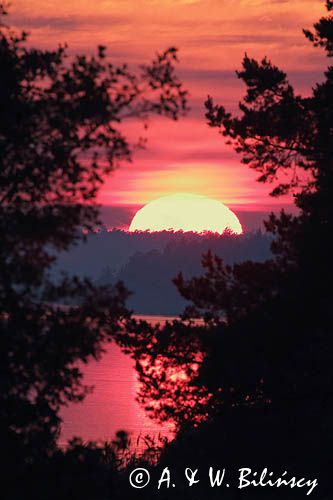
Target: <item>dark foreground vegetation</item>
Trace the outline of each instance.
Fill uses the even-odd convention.
[[[152,417],[175,422],[180,431],[176,439],[162,454],[161,463],[174,465],[178,480],[184,473],[184,466],[204,470],[210,465],[237,469],[244,466],[259,471],[266,467],[278,474],[288,471],[292,475],[318,478],[319,486],[311,495],[322,500],[330,497],[331,456],[333,441],[332,369],[333,353],[332,277],[333,233],[333,66],[328,67],[322,81],[314,87],[311,96],[305,98],[296,94],[285,73],[266,58],[258,62],[245,55],[242,69],[237,74],[247,86],[237,117],[232,115],[210,97],[206,103],[206,117],[210,126],[218,129],[222,136],[233,145],[245,164],[259,173],[259,182],[272,182],[274,196],[293,191],[299,215],[271,215],[266,224],[267,231],[273,236],[272,257],[265,262],[247,262],[228,265],[218,257],[208,253],[203,259],[204,275],[188,279],[181,274],[174,280],[180,293],[191,304],[183,315],[188,320],[199,317],[205,320],[205,326],[180,322],[160,328],[147,328],[142,325],[133,326],[134,334],[124,335],[123,342],[136,358],[141,381],[140,400]],[[306,495],[302,489],[274,489],[260,488],[216,491],[202,482],[181,492],[181,498],[254,498],[298,498]],[[313,31],[304,31],[305,36],[317,47],[323,48],[330,59],[333,55],[333,2],[326,1],[328,16],[316,23]]]
[[[125,68],[115,68],[107,64],[103,47],[93,59],[82,57],[65,66],[63,49],[51,53],[25,49],[24,40],[3,28],[0,41],[1,86],[0,129],[1,155],[1,317],[1,454],[3,479],[1,485],[4,499],[52,499],[163,498],[292,499],[306,496],[304,489],[213,489],[205,481],[186,489],[183,480],[185,466],[205,470],[210,465],[233,470],[243,466],[317,479],[320,485],[310,496],[324,500],[331,497],[330,481],[332,442],[332,360],[333,204],[333,66],[328,66],[321,84],[316,85],[310,97],[297,96],[285,73],[266,59],[259,62],[245,56],[239,76],[247,88],[238,116],[233,116],[210,98],[206,101],[207,122],[235,146],[245,164],[259,172],[259,181],[274,183],[273,196],[293,190],[299,215],[272,215],[265,225],[274,238],[271,258],[264,262],[247,262],[227,265],[209,252],[203,259],[204,275],[186,280],[181,273],[174,281],[183,297],[190,302],[182,320],[159,327],[133,320],[124,305],[127,293],[123,287],[98,287],[88,281],[66,278],[56,286],[47,279],[52,260],[49,248],[65,249],[82,235],[77,228],[95,224],[95,209],[84,203],[93,200],[103,175],[113,168],[114,161],[128,156],[131,148],[116,126],[123,116],[160,112],[175,119],[186,106],[184,92],[173,71],[174,50],[167,51],[136,77]],[[142,384],[139,399],[153,418],[175,421],[179,432],[174,442],[164,448],[158,461],[150,455],[152,478],[166,465],[174,471],[175,489],[156,491],[156,485],[140,490],[128,487],[128,473],[137,462],[127,457],[125,436],[119,435],[116,443],[101,447],[74,442],[66,451],[58,450],[56,443],[61,405],[85,396],[76,362],[99,357],[103,344],[114,339],[134,357]],[[333,2],[326,0],[328,15],[304,34],[311,42],[333,57]],[[63,297],[79,299],[79,307],[62,310],[52,305]],[[279,172],[287,174],[288,182],[278,183]],[[141,98],[145,84],[149,90],[149,100]],[[98,154],[104,154],[111,163],[99,162]],[[91,163],[80,161],[82,153],[91,157]],[[191,322],[199,316],[204,323]]]
[[[59,410],[65,403],[82,400],[86,392],[77,363],[99,358],[105,345],[113,340],[130,314],[124,305],[128,294],[123,285],[97,286],[92,281],[64,275],[55,285],[50,272],[59,251],[65,251],[84,237],[82,229],[91,230],[100,224],[95,197],[106,175],[122,161],[130,160],[134,146],[123,132],[123,123],[136,117],[145,121],[152,114],[163,115],[170,119],[177,119],[187,108],[187,95],[175,73],[177,50],[171,47],[134,73],[125,65],[116,66],[108,59],[105,47],[98,47],[95,55],[69,58],[63,46],[51,52],[28,47],[26,33],[17,33],[6,26],[6,8],[0,4],[0,319],[0,386],[1,498],[9,499],[90,498],[106,498],[110,470],[114,476],[115,464],[98,449],[75,444],[66,452],[56,448],[60,422]],[[77,304],[75,308],[56,307],[67,301]],[[92,481],[85,478],[89,469]]]

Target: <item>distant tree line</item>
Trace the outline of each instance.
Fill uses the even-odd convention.
[[[181,270],[188,279],[201,272],[201,265],[202,255],[210,251],[223,257],[225,262],[231,264],[246,260],[263,261],[270,257],[271,237],[259,231],[239,236],[230,234],[218,235],[211,234],[201,235],[193,233],[168,233],[146,234],[145,237],[139,233],[128,234],[126,237],[116,232],[107,233],[100,243],[101,247],[105,242],[110,247],[117,245],[118,235],[122,239],[124,248],[131,248],[133,253],[125,264],[118,270],[111,267],[117,264],[116,260],[108,259],[110,265],[105,268],[99,277],[98,284],[112,284],[118,281],[124,282],[131,293],[127,301],[128,307],[136,313],[144,314],[169,315],[179,315],[188,303],[178,292],[172,280]],[[151,245],[151,251],[135,251],[141,242],[146,246]]]

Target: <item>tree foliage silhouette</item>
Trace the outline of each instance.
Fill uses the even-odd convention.
[[[145,119],[153,113],[176,119],[186,110],[187,95],[175,73],[176,49],[172,48],[157,56],[151,64],[141,67],[138,73],[134,73],[125,65],[118,66],[109,61],[105,47],[98,47],[97,54],[90,57],[83,55],[69,58],[64,47],[53,51],[28,48],[26,33],[18,34],[1,23],[0,40],[0,230],[1,234],[0,257],[0,292],[1,368],[0,387],[2,444],[14,439],[31,454],[47,450],[57,436],[60,406],[70,401],[79,401],[87,391],[81,384],[82,374],[76,362],[86,363],[91,357],[98,358],[102,351],[102,344],[111,340],[129,314],[124,305],[127,292],[121,284],[111,287],[97,287],[87,280],[63,278],[56,286],[50,282],[49,270],[55,259],[55,251],[64,250],[83,238],[82,228],[91,228],[97,224],[98,212],[94,199],[105,178],[121,161],[130,160],[134,146],[120,127],[129,117]],[[0,20],[4,20],[7,13],[5,7],[0,6]],[[72,307],[60,307],[67,301]]]
[[[249,447],[249,460],[279,459],[282,468],[289,461],[310,468],[316,466],[313,456],[320,456],[322,471],[327,471],[328,450],[331,445],[332,389],[332,300],[333,162],[333,66],[328,67],[323,81],[315,86],[310,97],[302,97],[295,92],[285,73],[265,58],[260,63],[246,55],[238,75],[246,85],[246,95],[239,105],[240,114],[234,116],[209,97],[206,102],[206,115],[209,126],[216,128],[241,156],[244,163],[259,172],[259,182],[274,183],[273,197],[293,190],[299,215],[272,214],[266,224],[267,230],[275,236],[272,246],[273,258],[263,263],[246,262],[229,266],[210,253],[203,257],[204,275],[187,281],[181,274],[174,281],[180,292],[192,304],[184,313],[184,321],[148,330],[141,325],[131,327],[139,334],[129,342],[136,357],[142,384],[140,399],[148,406],[150,400],[155,401],[152,416],[173,420],[181,428],[198,425],[203,419],[217,421],[211,433],[204,431],[195,443],[207,450],[209,441],[223,443],[223,447],[205,455],[203,462],[227,452],[243,458],[244,448]],[[317,46],[323,47],[332,58],[333,31],[332,2],[327,2],[328,15],[315,24],[314,31],[305,31],[306,37]],[[173,458],[180,461],[179,452],[191,456],[195,453],[193,442],[189,439],[176,443]],[[186,373],[187,377],[170,377],[170,373]],[[288,181],[281,183],[279,174],[288,175]],[[201,326],[192,322],[199,317],[205,322]]]

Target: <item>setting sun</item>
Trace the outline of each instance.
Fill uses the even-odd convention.
[[[236,215],[227,207],[219,201],[195,194],[180,193],[174,195],[166,196],[155,200],[147,204],[137,212],[133,218],[129,228],[129,232],[140,231],[147,231],[151,232],[164,231],[174,231],[195,232],[199,233],[210,232],[222,234],[229,229],[232,233],[239,234],[243,232],[242,227]]]

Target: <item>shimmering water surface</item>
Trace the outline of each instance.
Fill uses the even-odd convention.
[[[117,345],[111,344],[99,362],[91,361],[84,369],[84,384],[95,386],[93,392],[87,395],[82,403],[71,404],[62,410],[61,414],[63,421],[60,444],[65,444],[71,437],[80,436],[86,441],[91,440],[108,440],[113,439],[116,431],[125,429],[130,435],[134,443],[138,436],[147,434],[155,436],[160,433],[164,435],[170,434],[170,428],[158,424],[147,417],[144,411],[136,401],[136,396],[138,388],[138,382],[133,360],[128,356],[122,353]],[[154,323],[175,319],[170,317],[160,316],[142,316],[142,318]]]

